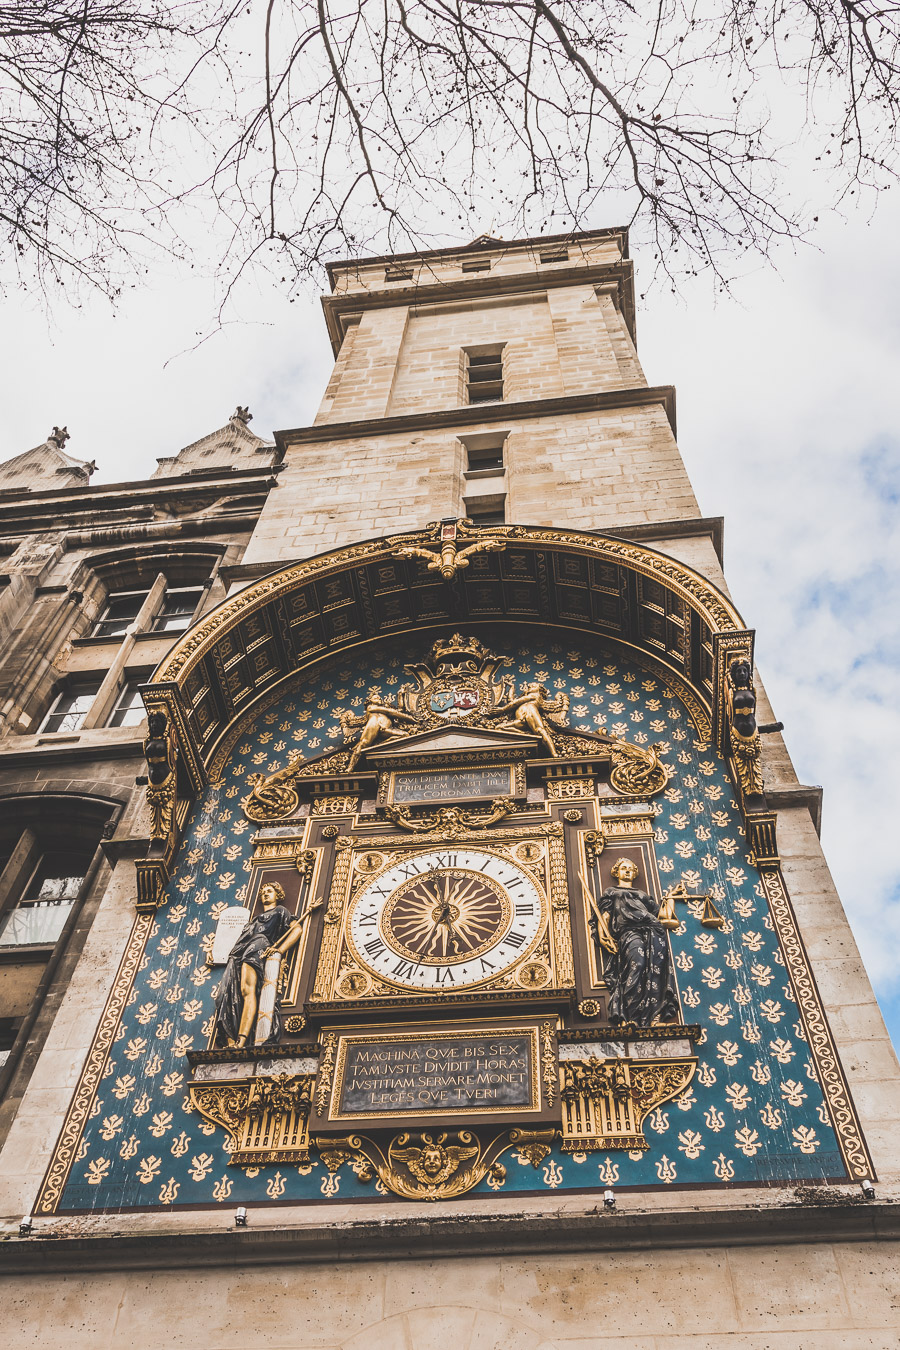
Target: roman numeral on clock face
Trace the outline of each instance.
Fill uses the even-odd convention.
[[[411,961],[401,959],[397,963],[391,970],[391,974],[401,980],[414,981],[422,974],[422,967]]]
[[[504,940],[505,944],[513,947],[519,949],[523,946],[526,940],[525,936],[515,931],[511,931],[506,936]]]

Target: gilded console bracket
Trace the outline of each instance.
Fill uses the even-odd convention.
[[[476,1132],[465,1130],[450,1132],[400,1132],[385,1145],[366,1136],[314,1137],[313,1142],[323,1163],[333,1176],[347,1163],[359,1180],[365,1183],[377,1178],[385,1188],[405,1199],[435,1201],[454,1198],[471,1190],[485,1179],[490,1189],[497,1190],[506,1182],[506,1167],[500,1160],[502,1154],[512,1148],[535,1168],[546,1157],[557,1134],[556,1129],[536,1130],[512,1129],[484,1141]]]
[[[642,1151],[650,1147],[642,1131],[643,1121],[656,1107],[681,1093],[690,1083],[696,1068],[696,1060],[669,1060],[659,1063],[648,1062],[634,1063],[624,1059],[606,1060],[590,1057],[583,1060],[566,1060],[561,1065],[561,1094],[563,1106],[562,1149],[565,1153],[617,1149]]]

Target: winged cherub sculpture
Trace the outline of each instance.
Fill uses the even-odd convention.
[[[530,682],[524,686],[521,694],[493,710],[488,716],[495,717],[505,716],[506,720],[500,723],[500,728],[525,733],[529,732],[539,737],[553,758],[559,757],[547,720],[551,716],[566,716],[570,700],[565,693],[551,699],[545,686],[538,682]]]
[[[396,728],[394,722],[417,725],[417,718],[391,705],[382,703],[375,699],[371,699],[366,703],[364,715],[357,715],[345,710],[339,714],[339,720],[345,736],[349,739],[357,729],[361,728],[358,740],[351,753],[346,772],[352,772],[363,752],[380,739],[395,739],[408,735],[409,731]]]
[[[423,1147],[395,1148],[391,1150],[391,1159],[403,1162],[419,1183],[427,1187],[439,1186],[455,1173],[464,1161],[474,1157],[478,1152],[478,1148],[455,1145],[445,1146],[446,1134],[442,1134],[435,1140],[432,1135],[423,1132],[421,1139]]]

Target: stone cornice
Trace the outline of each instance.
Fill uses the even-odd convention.
[[[823,790],[821,786],[789,785],[766,787],[766,798],[768,806],[776,811],[799,807],[808,809],[817,834],[821,834],[821,825]]]
[[[0,531],[6,528],[9,518],[27,517],[39,514],[85,511],[94,514],[105,511],[121,511],[124,503],[132,506],[176,493],[180,496],[203,495],[215,490],[237,486],[244,490],[252,486],[268,489],[275,484],[278,466],[262,465],[258,468],[227,471],[212,470],[203,475],[191,474],[176,477],[65,487],[47,490],[0,493]]]
[[[333,287],[335,273],[342,271],[382,264],[393,264],[415,260],[442,259],[484,252],[500,252],[516,250],[530,245],[545,248],[553,244],[574,243],[586,240],[617,238],[621,241],[622,256],[628,258],[628,226],[611,226],[597,229],[548,235],[542,234],[522,237],[510,240],[500,240],[486,236],[473,242],[424,251],[413,251],[337,260],[326,264],[326,270]]]
[[[454,428],[496,422],[509,423],[543,417],[551,418],[582,413],[662,404],[672,430],[676,435],[676,402],[674,386],[637,386],[607,391],[546,399],[473,405],[409,415],[336,423],[323,423],[273,433],[280,449],[285,451],[297,445],[335,440],[355,439],[370,436],[411,433],[415,431]]]
[[[321,297],[329,335],[335,355],[339,351],[349,323],[368,310],[439,303],[467,302],[494,297],[506,297],[573,286],[615,284],[615,298],[629,331],[632,341],[636,343],[633,273],[632,261],[625,259],[620,262],[569,267],[555,271],[531,271],[515,274],[500,271],[483,274],[463,274],[458,279],[408,286],[395,286],[388,290],[367,291],[361,290],[341,292]]]
[[[786,1203],[753,1207],[667,1209],[655,1212],[604,1212],[599,1208],[579,1213],[527,1212],[368,1219],[355,1222],[257,1227],[263,1214],[271,1220],[272,1212],[249,1208],[249,1224],[242,1229],[66,1236],[8,1238],[2,1245],[2,1263],[5,1274],[90,1273],[108,1270],[177,1270],[215,1267],[237,1269],[267,1265],[302,1265],[334,1261],[395,1260],[463,1256],[535,1255],[547,1253],[764,1246],[898,1240],[900,1236],[900,1206],[882,1202],[861,1203],[854,1194],[822,1204]]]
[[[724,566],[723,548],[724,544],[724,517],[691,517],[680,519],[645,522],[619,527],[608,527],[598,533],[603,535],[622,538],[652,545],[657,541],[703,536],[710,538],[720,564]]]

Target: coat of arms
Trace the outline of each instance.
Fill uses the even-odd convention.
[[[347,709],[338,712],[348,747],[307,765],[297,761],[267,777],[255,776],[252,793],[241,803],[250,819],[261,821],[284,818],[298,804],[293,782],[299,777],[322,773],[353,773],[367,752],[378,744],[404,740],[417,733],[451,725],[500,731],[535,738],[546,758],[595,756],[602,747],[614,764],[611,781],[616,789],[629,795],[644,795],[662,790],[668,777],[653,747],[645,750],[601,733],[575,732],[564,723],[570,704],[566,693],[552,694],[542,682],[531,680],[517,689],[513,676],[500,671],[510,658],[492,653],[477,638],[456,633],[436,641],[424,660],[404,666],[410,680],[399,689],[393,701],[374,692],[359,715]]]

